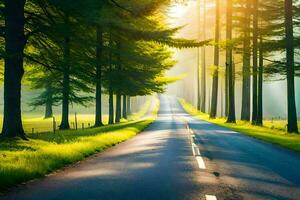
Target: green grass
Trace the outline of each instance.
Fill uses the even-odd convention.
[[[201,113],[194,107],[188,103],[184,100],[180,99],[179,101],[185,110],[192,115],[196,116],[198,118],[230,129],[258,139],[275,144],[288,149],[295,151],[300,152],[300,134],[288,134],[286,131],[286,121],[282,120],[274,121],[264,121],[264,127],[255,126],[248,122],[243,121],[239,121],[235,124],[230,123],[226,123],[226,119],[222,118],[210,119],[208,114]],[[300,128],[300,122],[298,122],[299,126]]]
[[[158,109],[158,104],[153,111],[153,117],[141,120],[136,119],[131,121],[125,121],[119,124],[114,125],[75,131],[76,130],[63,131],[59,131],[55,134],[51,133],[35,134],[28,134],[29,141],[25,141],[20,139],[6,140],[0,142],[0,191],[20,183],[45,175],[63,167],[81,160],[91,155],[101,151],[133,137],[150,125],[155,119]],[[150,103],[148,103],[140,112],[135,114],[135,117],[139,117],[144,115],[149,107]],[[157,99],[156,102],[159,104]]]
[[[25,132],[28,133],[32,133],[32,128],[34,128],[34,132],[37,133],[45,132],[49,132],[53,131],[53,118],[45,119],[43,117],[33,116],[26,116],[22,118],[23,123],[23,127]],[[84,124],[85,129],[86,128],[94,125],[95,117],[93,114],[79,114],[81,115],[77,115],[78,127],[78,128],[82,128],[82,124]],[[70,123],[71,128],[74,128],[74,115],[70,115],[69,117]],[[54,118],[56,118],[56,121],[57,129],[59,125],[62,117],[58,116]],[[104,114],[103,119],[104,124],[107,124],[108,120],[108,116]],[[0,116],[0,128],[2,131],[2,126],[3,116]]]
[[[53,120],[52,118],[48,119],[34,115],[35,116],[28,116],[28,115],[23,117],[23,127],[25,132],[28,133],[32,133],[33,130],[35,134],[36,133],[51,132],[53,131]],[[94,125],[95,117],[93,114],[78,114],[77,116],[78,128],[81,129],[83,123],[85,128],[87,128]],[[151,100],[149,100],[145,102],[145,103],[138,112],[134,113],[133,113],[127,118],[130,120],[138,119],[142,117],[144,113],[146,113],[150,105]],[[74,128],[74,124],[75,118],[73,114],[69,116],[70,125],[73,130]],[[57,116],[55,117],[57,128],[57,130],[61,120],[61,116]],[[102,119],[104,124],[108,124],[108,117],[107,115],[103,115]],[[4,116],[0,115],[0,130],[2,130],[2,125],[3,117]],[[127,121],[123,119],[122,122],[123,122]]]

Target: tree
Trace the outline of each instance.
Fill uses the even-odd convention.
[[[267,1],[261,2],[259,11],[260,21],[260,25],[259,30],[260,34],[259,57],[259,75],[258,98],[258,111],[257,124],[262,125],[263,118],[262,105],[262,84],[264,76],[273,77],[287,77],[287,70],[286,66],[287,62],[287,56],[276,56],[276,59],[274,59],[274,55],[278,55],[283,52],[287,52],[286,49],[287,40],[285,36],[286,30],[285,8],[285,4],[283,0],[276,1]],[[294,20],[292,26],[297,27],[297,19],[299,19],[299,4],[294,4],[292,10],[293,8],[293,16]],[[294,65],[294,76],[297,75],[297,65]],[[299,35],[296,34],[295,38],[293,33],[294,41],[299,40]],[[294,51],[297,51],[298,45],[297,47],[297,42],[294,42]],[[294,29],[297,34],[297,28]],[[267,61],[265,65],[264,61]]]
[[[218,0],[216,0],[216,16],[215,38],[214,60],[214,69],[213,75],[212,94],[211,103],[210,118],[216,118],[217,111],[218,97],[218,85],[219,79],[218,75],[219,71],[219,47],[220,29],[220,1]]]
[[[200,81],[200,48],[197,48],[197,110],[201,110],[201,93],[200,86],[201,88]],[[200,28],[200,20],[201,4],[200,0],[197,0],[197,26],[198,37],[199,41],[201,39]]]
[[[235,85],[234,80],[233,53],[231,41],[232,39],[232,0],[227,0],[227,15],[226,34],[227,43],[226,46],[226,61],[228,88],[228,110],[227,123],[234,123],[236,122],[235,109]]]
[[[244,17],[242,21],[243,31],[243,69],[242,80],[243,78],[242,87],[242,103],[241,116],[241,120],[248,121],[250,121],[250,106],[251,100],[250,102],[251,95],[250,88],[251,90],[250,69],[250,59],[251,55],[250,50],[250,23],[251,11],[250,13],[251,8],[251,4],[250,0],[246,0],[246,5],[244,9]]]
[[[253,94],[252,103],[252,124],[257,124],[257,102],[258,98],[257,94],[258,84],[258,60],[258,0],[253,0],[253,54],[253,77],[252,96]]]
[[[125,119],[127,119],[128,110],[127,105],[127,96],[125,95],[123,95],[123,103],[122,110],[123,108],[122,112],[123,110],[122,115],[122,117]]]
[[[102,51],[103,45],[103,32],[101,26],[97,25],[96,36],[96,78],[96,85],[95,104],[95,127],[103,126],[102,117],[102,72],[102,68],[103,62],[102,64],[103,54],[103,49]]]
[[[263,82],[264,64],[264,51],[263,42],[263,38],[262,34],[260,34],[259,45],[259,61],[258,78],[258,102],[257,115],[257,119],[256,124],[260,126],[264,125],[263,124]]]
[[[30,85],[32,89],[37,90],[41,90],[40,94],[34,98],[33,97],[33,101],[29,104],[35,109],[36,107],[43,106],[45,107],[45,112],[44,117],[45,119],[53,117],[53,111],[52,107],[58,104],[60,99],[59,95],[59,91],[61,82],[58,79],[57,73],[50,72],[45,70],[44,71],[42,67],[31,67],[30,71],[27,74],[26,78],[30,81]]]
[[[4,90],[4,110],[2,136],[5,137],[14,137],[19,136],[25,139],[25,134],[23,129],[21,113],[21,81],[24,74],[23,62],[24,58],[24,51],[27,40],[25,33],[25,20],[24,13],[26,0],[4,0],[5,32],[5,53]]]
[[[291,0],[285,0],[285,24],[286,46],[286,57],[287,63],[286,61],[287,79],[287,88],[288,110],[288,132],[293,132],[298,133],[297,118],[296,106],[295,101],[295,84],[294,80],[295,74],[295,66],[294,49],[294,45],[293,24],[293,1]]]
[[[201,49],[201,112],[205,113],[206,111],[206,50],[204,45]],[[203,41],[206,40],[206,32],[205,34],[206,28],[206,0],[203,0],[203,17],[202,21],[203,25]]]

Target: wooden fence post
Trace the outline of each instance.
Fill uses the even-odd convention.
[[[75,130],[79,129],[78,128],[77,123],[77,113],[75,111]]]
[[[56,123],[54,115],[53,117],[53,132],[55,135],[56,131]]]

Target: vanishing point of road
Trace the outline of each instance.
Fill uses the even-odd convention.
[[[161,95],[161,106],[157,120],[143,132],[134,138],[87,159],[75,165],[41,179],[35,180],[24,185],[13,188],[1,199],[18,200],[155,200],[181,200],[188,199],[195,200],[202,199],[206,200],[233,199],[265,200],[274,199],[300,199],[300,154],[292,152],[270,144],[256,140],[230,130],[196,119],[184,112],[175,97]]]

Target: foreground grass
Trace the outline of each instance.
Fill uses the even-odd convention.
[[[158,104],[153,112],[153,117],[142,120],[129,121],[114,125],[88,129],[77,131],[73,130],[67,131],[60,131],[55,134],[51,133],[35,134],[28,134],[29,141],[25,141],[19,139],[0,141],[0,190],[3,190],[16,184],[24,182],[44,175],[70,164],[74,163],[83,159],[86,157],[101,151],[129,139],[133,137],[150,125],[155,119],[156,114],[158,110]],[[141,115],[147,109],[144,109],[135,116]]]
[[[237,121],[237,124],[226,123],[226,119],[222,118],[212,119],[209,118],[209,115],[200,112],[194,107],[192,105],[181,99],[180,98],[180,103],[187,112],[195,116],[200,119],[216,124],[221,126],[247,135],[258,139],[278,145],[291,150],[300,152],[300,134],[288,134],[286,131],[286,122],[281,120],[275,121],[265,121],[263,127],[251,125],[251,123],[243,121]]]

